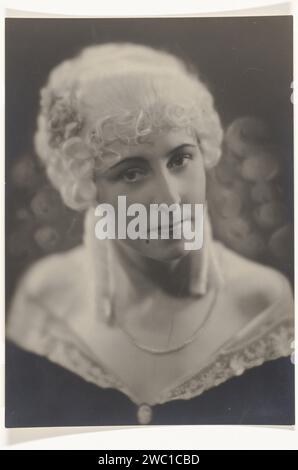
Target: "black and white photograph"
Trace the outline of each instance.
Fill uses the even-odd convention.
[[[260,425],[291,426],[295,425],[294,346],[294,187],[293,158],[293,16],[106,18],[5,18],[5,291],[6,303],[5,388],[5,427],[10,428],[88,426],[203,425]]]

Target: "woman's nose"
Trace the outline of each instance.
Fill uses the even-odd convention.
[[[168,205],[175,204],[181,204],[181,197],[178,183],[173,177],[166,175],[160,175],[157,179],[155,189],[155,193],[153,196],[153,203],[158,204],[164,204]]]

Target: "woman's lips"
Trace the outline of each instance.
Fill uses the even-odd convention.
[[[170,232],[174,230],[174,228],[181,226],[186,222],[190,222],[193,220],[191,219],[183,219],[168,225],[160,225],[157,227],[153,227],[151,230],[150,226],[147,231],[148,234],[153,232],[157,232],[159,233],[166,230],[170,230],[168,231]]]

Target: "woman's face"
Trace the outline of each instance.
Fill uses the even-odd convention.
[[[120,160],[110,168],[95,178],[98,189],[97,203],[109,203],[114,207],[116,218],[116,234],[117,236],[118,204],[118,196],[126,196],[126,207],[135,203],[140,203],[146,207],[148,216],[147,222],[149,228],[150,204],[179,204],[182,208],[182,204],[191,204],[192,216],[194,212],[194,204],[204,204],[206,189],[205,172],[203,158],[196,138],[185,129],[160,132],[150,135],[144,143],[129,145],[116,141],[108,146],[110,150],[118,152],[121,156]],[[163,240],[159,234],[158,239],[150,239],[149,243],[142,239],[133,240],[128,238],[116,241],[125,244],[147,257],[162,261],[168,261],[180,258],[188,253],[184,247],[185,240],[182,236],[179,240],[170,236]],[[195,226],[193,219],[191,225],[193,231]],[[133,217],[126,217],[128,223]]]

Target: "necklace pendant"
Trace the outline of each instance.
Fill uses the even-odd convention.
[[[138,407],[137,414],[137,416],[139,424],[145,425],[150,423],[152,419],[152,407],[149,405],[144,403]]]

